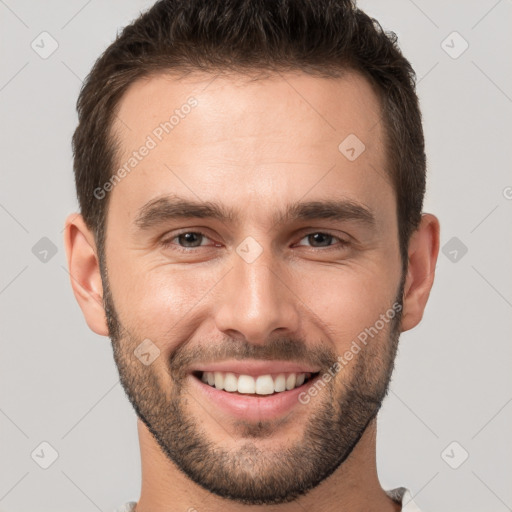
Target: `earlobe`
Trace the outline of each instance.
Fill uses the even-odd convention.
[[[70,214],[67,218],[65,224],[64,240],[71,285],[76,299],[84,315],[86,321],[91,330],[100,335],[108,336],[108,329],[103,304],[103,290],[96,246],[93,234],[80,214]]]
[[[401,323],[401,331],[407,331],[416,326],[421,321],[434,280],[436,263],[439,251],[440,225],[437,217],[431,214],[423,214],[419,227],[411,237],[408,250],[408,270],[404,287],[403,312]]]

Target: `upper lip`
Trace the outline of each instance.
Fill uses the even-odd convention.
[[[320,368],[302,363],[298,363],[290,361],[248,360],[227,360],[222,362],[200,364],[194,367],[191,371],[214,372],[231,372],[239,374],[254,375],[259,375],[283,373],[316,373],[320,371]]]

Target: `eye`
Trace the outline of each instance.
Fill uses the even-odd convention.
[[[305,240],[306,239],[311,243],[313,248],[320,248],[324,247],[329,248],[343,248],[349,244],[349,242],[336,236],[326,232],[316,232],[305,235],[301,240]],[[338,244],[333,244],[330,242],[334,241],[338,241]]]
[[[193,252],[194,249],[207,246],[221,246],[213,241],[213,244],[203,243],[210,240],[204,233],[196,231],[184,231],[162,241],[161,244],[164,248],[169,248],[173,250],[184,252]],[[334,235],[327,232],[313,232],[304,236],[301,240],[307,240],[313,249],[342,249],[349,245],[349,242]],[[299,243],[298,246],[305,245]]]
[[[166,248],[173,246],[172,248],[178,250],[185,251],[206,245],[201,243],[204,239],[209,240],[209,238],[201,232],[185,231],[165,240],[161,242],[162,246]]]

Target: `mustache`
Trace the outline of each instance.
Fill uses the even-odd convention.
[[[331,367],[337,360],[337,355],[329,344],[317,344],[310,346],[301,338],[279,337],[263,344],[257,344],[226,338],[220,342],[205,343],[198,345],[191,346],[187,343],[180,346],[174,351],[169,360],[168,368],[172,377],[176,380],[184,379],[189,371],[198,364],[213,363],[219,362],[229,359],[241,360],[252,359],[270,361],[274,360],[287,361],[325,368]]]

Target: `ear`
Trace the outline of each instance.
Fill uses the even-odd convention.
[[[108,336],[108,329],[103,304],[103,290],[96,246],[93,234],[80,214],[75,213],[68,216],[65,223],[64,241],[71,284],[75,297],[82,311],[89,328],[99,335]]]
[[[401,326],[402,332],[414,328],[421,320],[434,280],[436,263],[439,251],[440,227],[438,219],[433,214],[423,214],[418,228],[411,236],[408,251],[408,270],[404,286],[403,307]]]

